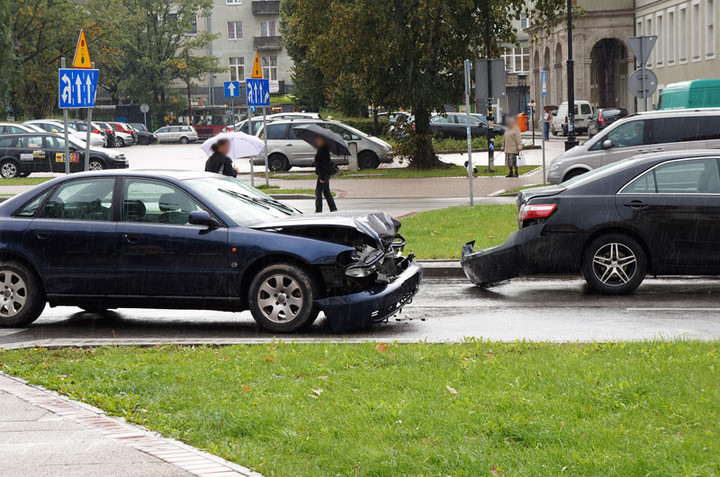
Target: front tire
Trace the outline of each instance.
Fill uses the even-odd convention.
[[[641,284],[645,277],[647,270],[647,259],[645,251],[639,243],[631,237],[618,233],[611,233],[597,238],[590,243],[584,254],[582,266],[582,271],[586,281],[594,289],[604,294],[620,295],[632,292]]]
[[[120,137],[116,137],[114,140],[115,147],[124,147],[124,140]]]
[[[283,154],[273,153],[268,158],[268,169],[273,172],[284,171],[290,170],[289,160]]]
[[[149,139],[146,137],[140,137],[138,141],[139,145],[149,145]]]
[[[29,325],[39,317],[45,307],[45,296],[40,282],[29,268],[21,264],[13,262],[1,262],[0,267],[0,327],[20,327]]]
[[[296,331],[307,326],[314,321],[318,314],[318,310],[313,301],[318,297],[318,287],[315,279],[303,269],[297,266],[288,264],[275,264],[264,267],[254,278],[250,287],[248,301],[250,310],[257,324],[266,331],[287,333]]]
[[[91,159],[88,165],[88,169],[91,171],[99,171],[104,169],[104,164],[100,161],[95,159]]]
[[[15,178],[20,176],[20,168],[17,162],[11,159],[4,159],[0,164],[0,177],[7,179]]]
[[[551,125],[551,131],[553,136],[557,136],[558,134],[557,130]]]
[[[376,154],[371,151],[362,151],[358,156],[358,165],[359,169],[374,169],[378,167],[380,162]]]
[[[179,141],[180,144],[187,144],[189,143],[189,139],[188,138],[183,136],[183,137],[180,138]]]

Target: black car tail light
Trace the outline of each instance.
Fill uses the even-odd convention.
[[[518,219],[521,222],[529,220],[546,219],[557,209],[557,204],[525,204],[520,209]]]

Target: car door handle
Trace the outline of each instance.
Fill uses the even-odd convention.
[[[641,209],[645,207],[647,207],[648,204],[640,200],[632,200],[632,201],[624,203],[624,206],[633,208],[634,209]]]
[[[124,237],[127,242],[131,244],[135,244],[138,243],[141,237],[141,234],[124,234]]]
[[[289,143],[285,145],[288,147],[293,146],[293,144]]]
[[[46,230],[36,230],[35,233],[36,237],[41,240],[44,240],[50,237],[50,231]]]

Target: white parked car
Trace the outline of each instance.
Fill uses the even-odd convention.
[[[31,120],[22,124],[37,127],[47,132],[64,134],[63,122],[56,120]],[[91,133],[90,136],[90,143],[91,147],[104,147],[105,143],[105,138],[101,134]],[[87,137],[86,132],[81,132],[70,126],[68,126],[68,134],[75,138],[84,142]]]
[[[184,144],[198,140],[198,136],[194,127],[185,125],[173,125],[171,126],[163,126],[154,132],[157,136],[158,142],[177,142]]]
[[[585,100],[575,100],[575,117],[574,124],[576,134],[586,133],[593,113],[593,109],[589,102]],[[550,125],[551,132],[555,135],[561,134],[565,137],[568,133],[568,102],[562,102],[559,107],[558,110],[552,113],[552,119]]]
[[[0,134],[20,134],[28,132],[40,132],[38,129],[28,125],[13,123],[0,123]]]

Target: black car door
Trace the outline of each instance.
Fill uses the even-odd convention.
[[[67,181],[58,186],[53,192],[27,228],[23,243],[25,251],[38,266],[46,284],[46,293],[51,294],[88,295],[113,295],[117,287],[115,271],[115,232],[117,224],[113,219],[112,212],[115,179],[110,176]]]
[[[43,134],[28,134],[19,136],[15,145],[22,170],[27,173],[36,172],[46,172],[50,171],[50,164],[48,155],[44,145]]]
[[[617,205],[624,218],[643,234],[657,263],[661,263],[671,271],[680,272],[684,270],[691,272],[720,270],[720,176],[718,158],[698,158],[667,161],[644,173],[625,187],[617,196]]]
[[[48,157],[48,161],[52,168],[52,172],[65,172],[65,142],[64,138],[58,135],[49,135],[45,137],[45,150]],[[70,152],[70,172],[77,172],[82,171],[84,166],[83,158],[84,154],[76,149],[78,148],[71,144],[69,148]]]
[[[190,212],[203,209],[199,202],[178,187],[165,181],[143,178],[124,178],[122,214],[116,234],[118,253],[118,281],[124,295],[158,297],[223,297],[228,295],[228,276],[232,270],[228,261],[229,253],[227,246],[228,230],[224,227],[210,229],[204,226],[191,225],[188,221]]]

